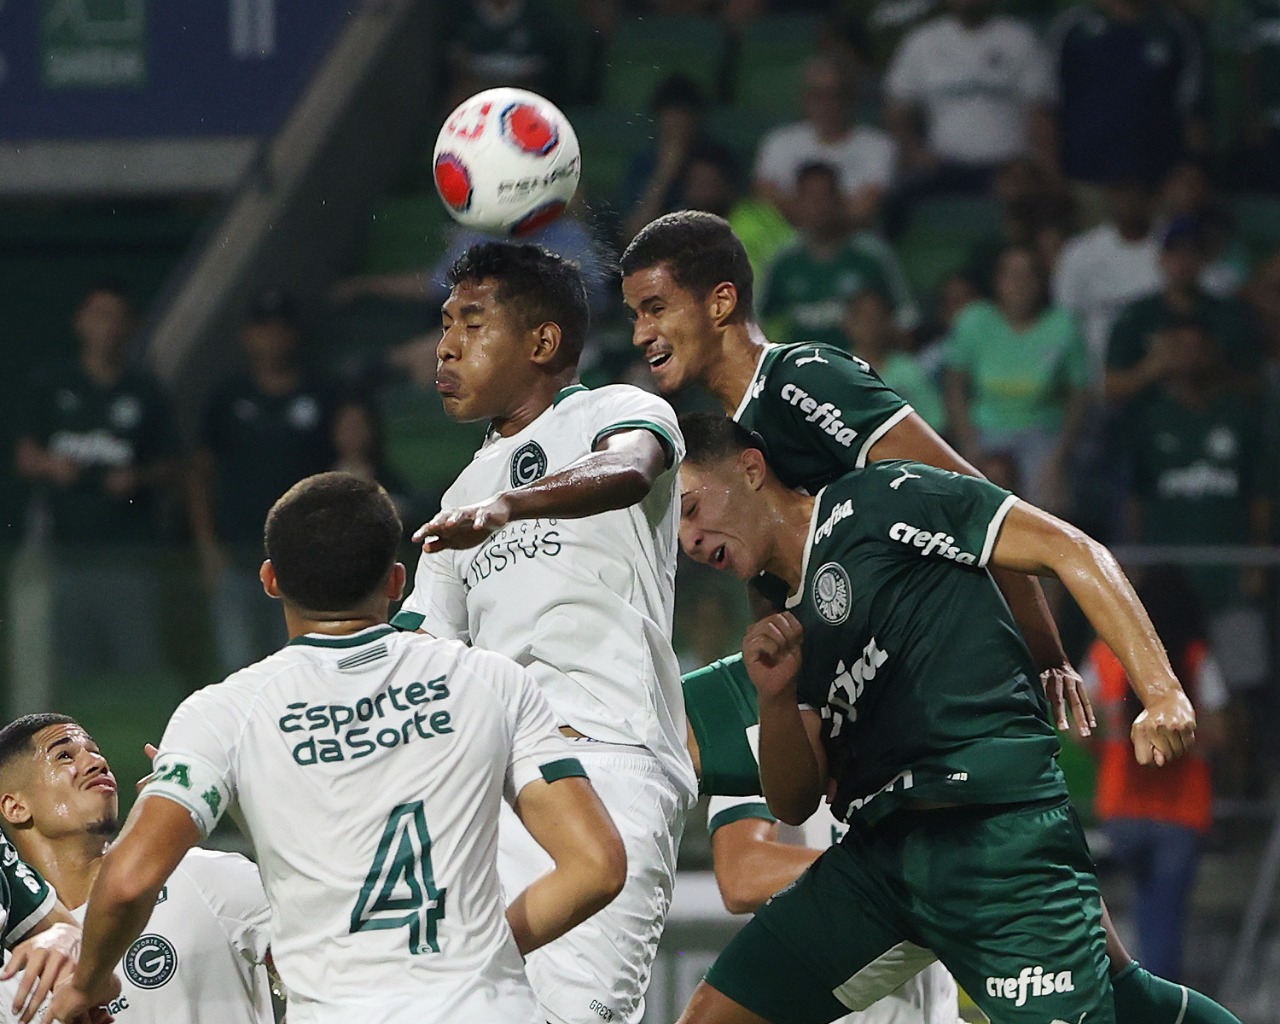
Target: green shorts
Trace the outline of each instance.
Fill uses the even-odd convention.
[[[1096,876],[1083,834],[1070,804],[1064,799],[1029,804],[898,811],[869,831],[851,830],[840,845],[827,850],[799,880],[773,897],[732,941],[706,975],[707,984],[774,1024],[822,1024],[881,999],[937,957],[994,1024],[1115,1024]]]

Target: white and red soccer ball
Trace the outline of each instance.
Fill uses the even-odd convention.
[[[505,87],[482,91],[467,99],[451,113],[438,134],[433,157],[435,186],[447,210],[461,225],[487,233],[517,237],[528,235],[559,217],[576,191],[581,171],[579,143],[570,122],[556,106],[533,92]]]

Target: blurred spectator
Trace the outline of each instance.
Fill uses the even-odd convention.
[[[302,336],[299,314],[291,297],[274,287],[257,295],[239,337],[248,361],[248,370],[231,375],[214,390],[205,408],[189,480],[189,515],[206,585],[212,592],[215,648],[223,670],[232,672],[278,649],[284,640],[278,609],[263,592],[257,576],[262,557],[262,523],[275,500],[297,481],[334,465],[332,426],[333,403],[329,387],[306,366],[299,353]]]
[[[338,403],[332,415],[332,444],[336,457],[332,470],[348,473],[381,485],[394,500],[402,514],[406,511],[409,491],[405,481],[387,462],[385,450],[385,430],[381,412],[372,400],[349,396]]]
[[[1166,565],[1142,572],[1136,590],[1165,646],[1173,668],[1197,712],[1196,746],[1185,756],[1157,771],[1136,764],[1129,732],[1141,706],[1117,657],[1100,638],[1089,649],[1082,670],[1101,727],[1099,731],[1100,760],[1095,808],[1098,819],[1111,842],[1113,854],[1135,883],[1132,907],[1138,930],[1138,953],[1146,970],[1168,979],[1181,979],[1183,942],[1189,899],[1195,883],[1202,838],[1212,826],[1214,793],[1206,756],[1224,737],[1223,710],[1229,700],[1222,674],[1209,644],[1209,632],[1197,597],[1182,569]]]
[[[1280,0],[1242,0],[1241,66],[1245,108],[1246,183],[1250,188],[1270,192],[1280,191]]]
[[[974,464],[978,471],[992,483],[1018,495],[1023,491],[1017,458],[1011,453],[1004,450],[982,452]]]
[[[631,157],[621,198],[621,208],[626,211],[623,227],[626,241],[631,238],[650,221],[663,214],[679,208],[681,178],[685,172],[694,148],[706,140],[703,119],[705,100],[698,84],[686,75],[674,74],[658,83],[650,102],[650,111],[654,126],[654,136],[650,144]]]
[[[974,459],[985,450],[1007,450],[1016,456],[1026,499],[1049,510],[1064,508],[1067,477],[1088,404],[1088,370],[1086,349],[1070,311],[1049,305],[1047,280],[1032,249],[1010,246],[996,264],[994,302],[982,300],[969,305],[957,318],[946,349],[948,419],[962,454]]]
[[[916,353],[916,358],[930,379],[941,380],[944,373],[946,344],[959,314],[972,303],[982,298],[982,293],[975,279],[969,271],[958,271],[947,276],[938,288],[937,301],[929,321],[924,327],[922,343]]]
[[[714,213],[726,219],[742,242],[754,271],[761,279],[780,250],[794,239],[795,231],[772,204],[743,193],[737,159],[728,147],[716,144],[705,144],[693,149],[680,184],[678,207]]]
[[[1001,239],[978,243],[971,257],[969,269],[984,293],[991,294],[995,263],[1002,250],[1012,245],[1024,246],[1035,250],[1045,271],[1052,275],[1063,247],[1071,231],[1075,210],[1069,194],[1051,184],[1041,166],[1028,158],[1020,158],[1004,165],[996,175],[995,193],[1001,205]]]
[[[682,614],[678,621],[683,623],[677,655],[682,673],[701,668],[720,658],[725,657],[739,650],[744,623],[742,610],[736,607],[725,588],[704,583],[703,587],[697,591],[688,614]]]
[[[913,29],[902,41],[885,77],[886,121],[898,146],[904,183],[913,192],[979,192],[988,189],[993,174],[1003,162],[1031,153],[1050,170],[1054,167],[1051,126],[1045,110],[1051,92],[1046,55],[1030,27],[1010,17],[994,15],[994,0],[945,0],[946,13]]]
[[[796,240],[780,252],[766,275],[760,298],[760,313],[771,336],[782,341],[819,341],[841,346],[845,343],[841,326],[848,298],[866,287],[881,291],[891,303],[895,300],[887,269],[879,259],[855,243],[847,213],[840,201],[837,174],[829,165],[813,163],[800,169],[794,213],[799,234]],[[907,310],[903,315],[911,318],[914,327],[915,310]]]
[[[1159,235],[1154,229],[1150,190],[1139,181],[1108,186],[1105,190],[1109,215],[1107,221],[1068,240],[1062,249],[1052,282],[1054,303],[1074,313],[1085,335],[1090,354],[1091,382],[1100,390],[1110,329],[1125,305],[1161,287],[1159,265]]]
[[[170,404],[150,371],[130,362],[127,351],[135,328],[135,312],[121,285],[103,282],[88,289],[72,321],[79,346],[77,358],[37,368],[23,399],[25,410],[17,428],[16,467],[19,474],[34,483],[47,516],[55,573],[54,622],[59,628],[74,625],[74,641],[56,644],[56,655],[65,671],[153,672],[163,667],[159,630],[159,580],[153,550],[160,539],[160,508],[164,495],[176,481],[178,440]]]
[[[556,20],[540,0],[461,0],[459,4],[446,6],[453,16],[447,27],[447,54],[451,76],[448,92],[449,109],[479,90],[498,86],[512,86],[526,88],[556,99],[559,78],[556,74],[560,30]]]
[[[847,304],[843,324],[846,346],[853,354],[867,362],[886,384],[904,398],[927,423],[940,434],[946,432],[946,415],[939,390],[915,358],[902,348],[902,334],[894,320],[892,305],[881,292],[868,288],[855,293]]]
[[[446,251],[432,267],[418,271],[353,276],[339,281],[331,290],[330,299],[337,303],[345,303],[364,296],[404,301],[424,302],[435,309],[444,303],[449,291],[445,283],[446,271],[458,257],[474,244],[492,237],[455,225],[449,233]],[[578,264],[582,272],[593,314],[605,314],[617,308],[617,289],[612,257],[605,246],[599,244],[579,215],[580,207],[576,199],[563,216],[520,241],[539,245]]]
[[[858,48],[877,70],[884,71],[897,51],[904,36],[936,11],[938,4],[937,0],[840,0],[834,13],[834,28],[846,35],[855,34],[861,37]]]
[[[1248,303],[1255,323],[1260,328],[1260,342],[1266,362],[1266,373],[1269,384],[1273,389],[1280,388],[1280,250],[1257,267],[1242,294]],[[1276,411],[1280,414],[1280,402],[1276,402]]]
[[[874,226],[894,173],[895,147],[889,135],[876,127],[854,124],[852,113],[854,100],[851,80],[836,61],[820,56],[804,67],[802,83],[802,105],[806,119],[771,130],[762,138],[757,158],[754,187],[757,196],[774,204],[796,226],[800,168],[815,162],[826,163],[837,170],[840,197],[849,220],[860,226]]]
[[[1073,7],[1056,18],[1050,30],[1062,172],[1071,180],[1095,185],[1132,179],[1154,186],[1163,178],[1181,150],[1202,153],[1208,144],[1201,108],[1205,59],[1192,27],[1182,14],[1158,0],[1094,0],[1093,4]]]
[[[1132,407],[1131,427],[1125,432],[1134,496],[1131,508],[1131,535],[1140,543],[1162,545],[1240,545],[1268,543],[1270,532],[1272,481],[1270,456],[1264,442],[1257,404],[1231,386],[1222,347],[1203,322],[1184,319],[1165,330],[1168,353],[1161,382],[1146,399]],[[1265,619],[1258,603],[1266,582],[1259,569],[1213,564],[1191,566],[1187,572],[1208,616],[1211,639],[1234,703],[1245,707],[1251,693],[1267,683],[1269,641]],[[1242,758],[1231,758],[1232,787],[1238,794],[1254,774],[1251,757],[1245,762],[1247,738],[1238,738]]]
[[[1206,265],[1204,232],[1196,221],[1182,216],[1169,223],[1163,234],[1159,262],[1163,281],[1161,289],[1128,305],[1112,327],[1107,351],[1104,392],[1108,401],[1120,407],[1146,394],[1164,379],[1170,360],[1182,358],[1172,350],[1166,331],[1174,325],[1189,320],[1203,322],[1221,347],[1228,370],[1242,389],[1255,390],[1260,383],[1257,374],[1262,358],[1262,345],[1246,308],[1240,300],[1215,298],[1199,284]]]
[[[1164,182],[1159,199],[1160,213],[1168,222],[1180,218],[1190,218],[1200,226],[1203,236],[1205,266],[1200,275],[1200,284],[1209,293],[1224,298],[1238,293],[1248,278],[1249,257],[1244,245],[1235,234],[1230,214],[1221,198],[1214,190],[1208,170],[1202,161],[1184,158],[1175,162]]]

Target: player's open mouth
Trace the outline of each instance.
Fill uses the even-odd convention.
[[[657,368],[666,364],[672,357],[672,353],[668,352],[662,352],[647,358],[648,365],[653,369]]]
[[[449,375],[438,375],[435,382],[437,392],[443,396],[452,396],[457,393],[459,386],[459,382],[456,377]]]
[[[709,563],[714,567],[719,568],[724,568],[727,564],[727,555],[726,546],[722,544],[713,552]]]

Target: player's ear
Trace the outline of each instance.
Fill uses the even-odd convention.
[[[260,565],[259,577],[265,593],[270,597],[278,600],[282,598],[273,564],[268,558]]]
[[[0,815],[6,823],[13,825],[25,825],[31,818],[31,812],[26,802],[19,794],[7,792],[0,795]]]
[[[561,349],[562,335],[561,326],[551,320],[539,325],[534,331],[535,339],[531,355],[531,359],[536,365],[547,366],[555,361]]]
[[[713,322],[719,326],[731,320],[738,308],[738,295],[736,286],[726,280],[713,287],[709,295],[708,304],[708,311]]]
[[[389,572],[385,596],[392,601],[398,601],[403,597],[407,576],[405,565],[397,561]]]
[[[763,486],[767,473],[767,466],[763,453],[757,448],[745,448],[739,458],[739,467],[743,474],[745,480],[751,490],[758,490]]]

